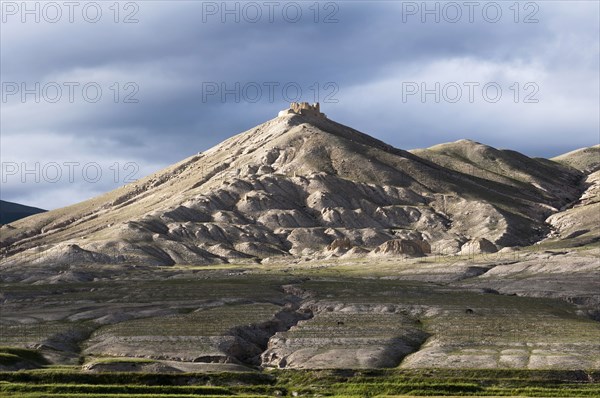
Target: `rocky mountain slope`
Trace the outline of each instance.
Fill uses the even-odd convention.
[[[586,176],[583,182],[585,189],[580,198],[560,212],[551,215],[546,221],[553,229],[552,233],[548,236],[547,240],[552,241],[558,241],[564,244],[568,241],[571,246],[581,246],[599,241],[600,219],[600,169]]]
[[[579,246],[597,242],[600,235],[600,145],[580,149],[549,159],[532,159],[513,151],[495,149],[485,145],[466,140],[462,140],[454,143],[442,144],[423,150],[416,150],[412,152],[445,167],[465,172],[490,180],[516,186],[535,195],[541,194],[551,196],[558,195],[571,200],[549,216],[545,221],[552,228],[545,241],[559,241],[564,245]],[[562,180],[563,185],[555,185],[562,178],[553,173],[557,162],[582,173],[579,182]]]
[[[598,192],[589,188],[597,183],[597,176],[550,160],[534,159],[513,151],[499,150],[466,140],[410,152],[395,148],[360,132],[319,115],[287,112],[216,146],[136,182],[82,203],[41,214],[3,226],[0,232],[1,260],[3,264],[136,263],[163,265],[257,261],[276,256],[361,256],[388,253],[391,246],[400,255],[412,255],[416,251],[451,254],[475,247],[493,251],[508,246],[525,246],[541,240],[557,229],[564,235],[580,229],[561,219],[560,210],[576,212],[572,205],[581,201],[583,191],[595,201]],[[591,225],[586,233],[597,236],[598,232]],[[393,239],[400,240],[398,244],[388,244]]]
[[[587,148],[583,148],[552,158],[551,160],[574,168],[580,170],[586,174],[590,174],[596,171],[600,170],[600,144]]]

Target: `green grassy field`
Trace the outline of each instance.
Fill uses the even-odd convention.
[[[600,393],[600,372],[565,371],[481,370],[386,370],[274,371],[266,373],[252,372],[238,373],[188,374],[127,374],[123,373],[93,374],[67,370],[46,369],[17,372],[0,372],[0,395],[8,397],[173,397],[210,396],[337,396],[367,397],[386,396],[498,396],[547,397],[598,397]]]

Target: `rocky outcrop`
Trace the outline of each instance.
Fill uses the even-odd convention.
[[[547,218],[546,222],[552,226],[552,231],[547,238],[548,240],[567,239],[577,246],[582,246],[588,244],[592,244],[599,241],[600,229],[600,171],[596,171],[591,173],[583,180],[582,184],[585,189],[579,198],[571,204],[560,211]]]
[[[459,254],[464,255],[469,255],[487,253],[494,253],[498,251],[498,247],[488,240],[484,238],[476,238],[478,239],[473,239],[464,244],[461,248]]]
[[[377,256],[397,256],[420,257],[426,256],[424,249],[431,252],[430,247],[426,242],[401,239],[394,239],[386,242],[371,251],[370,255]]]
[[[334,250],[338,250],[347,251],[353,248],[353,245],[349,238],[339,238],[334,240],[331,244],[327,246],[327,250],[334,251]]]

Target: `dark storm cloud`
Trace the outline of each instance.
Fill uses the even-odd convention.
[[[483,18],[481,9],[492,2],[480,2],[471,23],[465,7],[460,22],[434,21],[433,15],[406,15],[407,7],[421,6],[422,2],[321,2],[317,24],[314,19],[314,2],[299,2],[304,15],[294,24],[276,12],[271,24],[263,2],[257,2],[263,13],[260,23],[234,22],[231,14],[221,23],[222,2],[137,1],[136,24],[114,23],[109,3],[102,3],[103,18],[96,24],[78,18],[72,23],[62,19],[59,23],[22,23],[16,14],[1,25],[2,82],[80,82],[96,82],[102,89],[102,100],[91,103],[77,96],[73,102],[24,101],[17,94],[2,102],[2,161],[23,162],[71,160],[98,161],[108,168],[112,162],[139,164],[139,177],[197,152],[275,116],[287,103],[281,87],[290,81],[302,88],[302,100],[320,100],[328,116],[403,148],[423,147],[467,137],[496,146],[516,149],[531,155],[548,156],[598,142],[598,4],[593,2],[531,2],[538,10],[520,7],[517,24],[509,3],[500,3],[503,15],[495,24]],[[25,200],[30,204],[51,207],[66,204],[117,185],[109,180],[95,185],[93,190],[83,181],[47,186],[9,181],[3,184],[2,199]],[[432,86],[436,83],[495,82],[503,88],[502,102],[488,103],[481,98],[453,103],[412,96],[402,101],[406,82]],[[221,96],[221,86],[232,90],[238,82],[242,88],[255,83],[262,88],[262,96],[254,103],[243,95],[238,103],[234,95]],[[537,103],[523,103],[523,85],[529,81],[538,84]],[[123,103],[124,96],[133,92],[123,88],[127,82],[135,83],[137,103]],[[519,81],[520,100],[515,104],[510,87]],[[111,86],[119,81],[119,101],[115,103]],[[323,23],[323,19],[333,11],[338,23]],[[203,15],[209,5],[219,8],[217,15]],[[270,99],[265,85],[279,83]],[[215,95],[207,95],[208,84],[220,89]],[[429,7],[447,7],[447,3],[429,3]],[[538,23],[522,23],[531,14]],[[229,8],[250,4],[227,2]],[[328,93],[338,102],[323,101]],[[121,21],[128,10],[121,10]]]

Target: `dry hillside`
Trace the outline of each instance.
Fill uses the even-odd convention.
[[[530,158],[514,151],[500,150],[465,140],[410,152],[392,147],[367,135],[323,117],[290,113],[280,116],[227,140],[212,148],[138,181],[79,204],[33,216],[1,227],[2,263],[12,265],[27,263],[138,263],[162,265],[220,263],[234,261],[255,261],[276,256],[363,256],[393,238],[410,242],[394,246],[420,245],[428,252],[450,254],[481,247],[481,241],[489,251],[509,246],[525,246],[544,239],[557,228],[564,234],[573,232],[574,227],[561,224],[559,211],[570,208],[595,180],[578,170],[552,161]],[[327,247],[337,240],[345,243],[334,250]],[[586,233],[598,235],[591,225]]]

